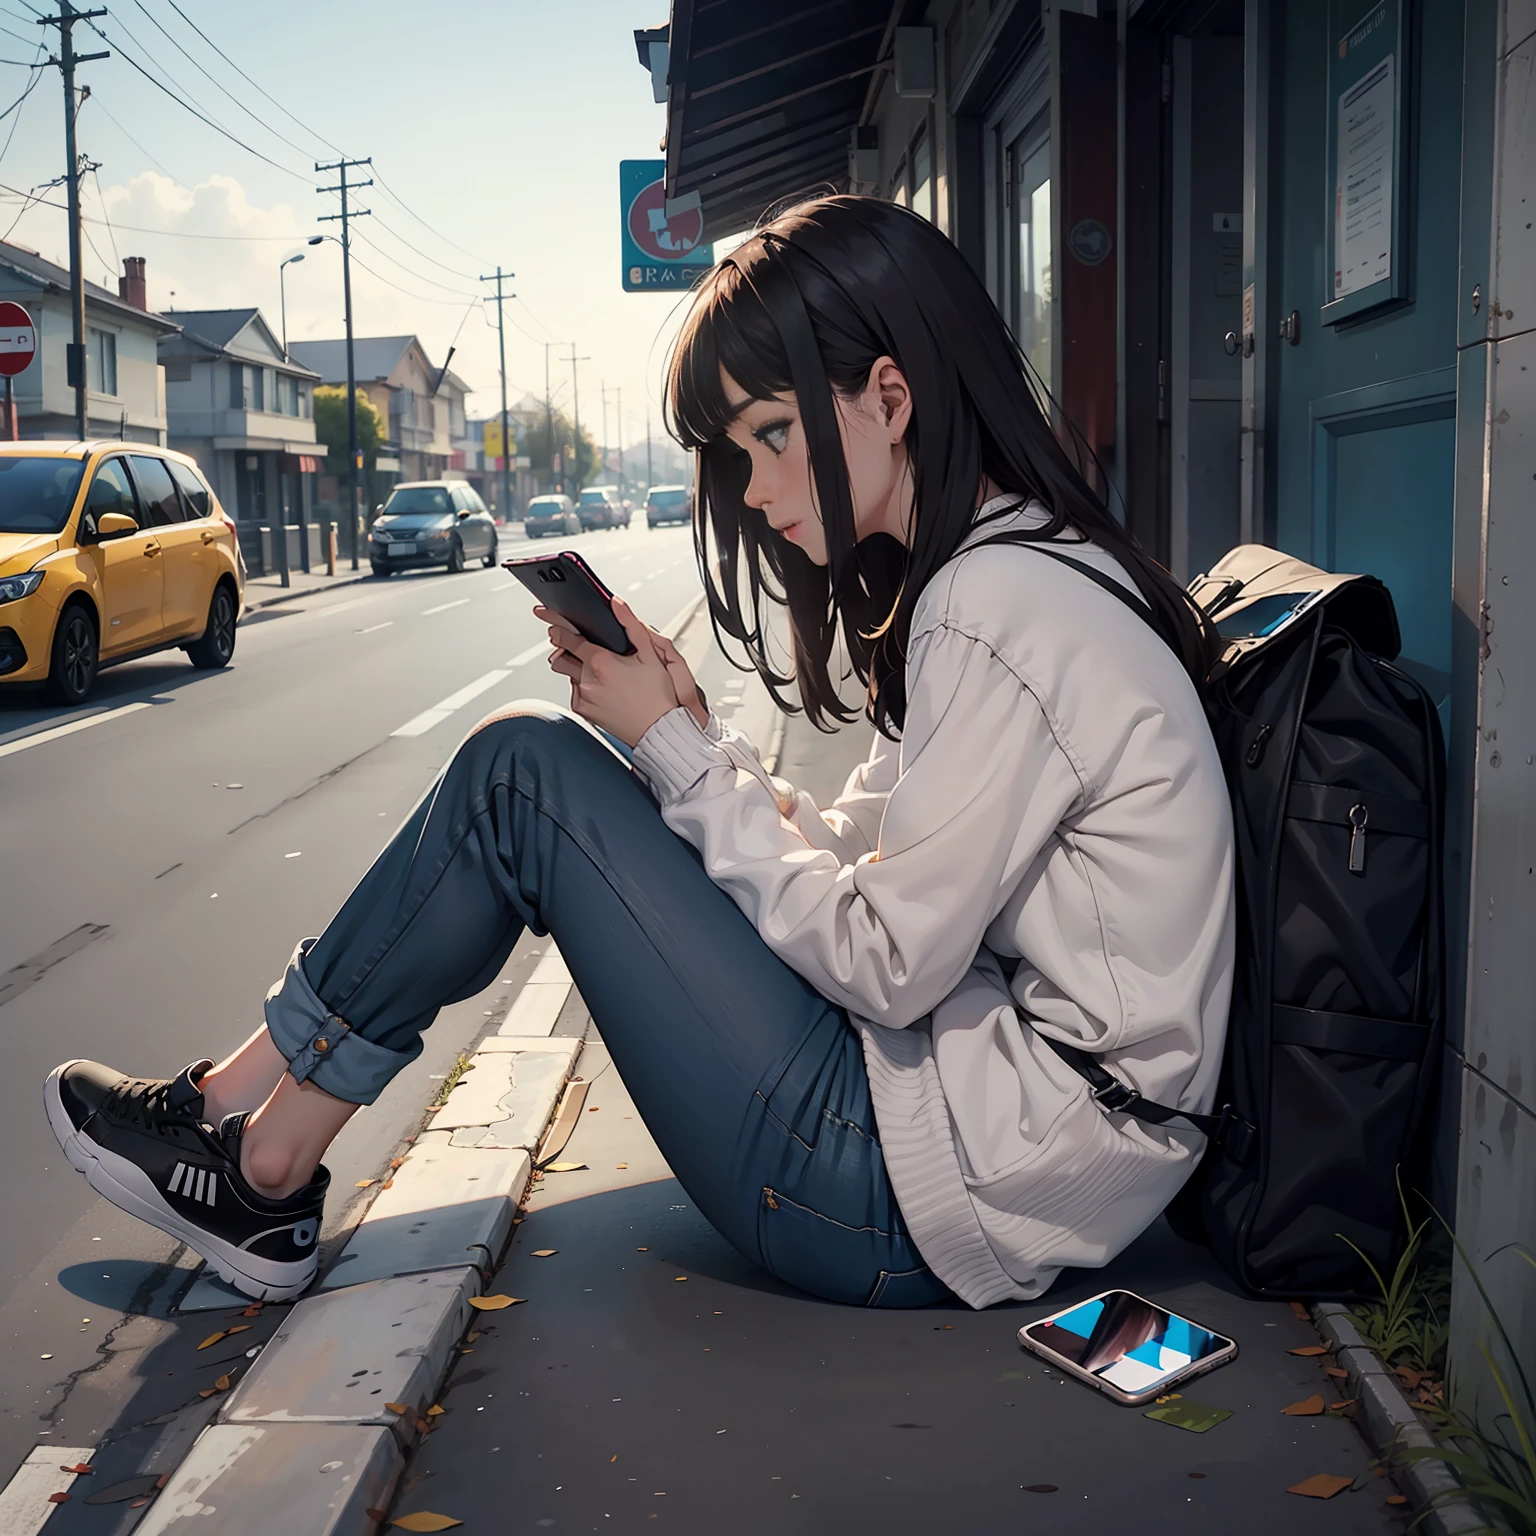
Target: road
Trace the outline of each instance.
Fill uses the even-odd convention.
[[[59,1445],[90,1446],[140,1388],[140,1367],[174,1324],[164,1319],[194,1261],[156,1233],[100,1202],[64,1161],[44,1122],[39,1092],[48,1070],[70,1056],[94,1057],[140,1075],[170,1074],[201,1055],[220,1056],[261,1024],[261,1001],[301,936],[317,933],[476,719],[520,696],[566,701],[567,684],[547,670],[543,634],[522,588],[498,568],[452,576],[431,572],[368,581],[256,611],[241,627],[232,667],[201,674],[176,651],[106,671],[86,709],[51,711],[36,695],[0,696],[0,893],[0,1023],[9,1056],[0,1087],[0,1158],[9,1175],[0,1186],[0,1331],[11,1367],[0,1387],[0,1487],[45,1430]],[[429,1082],[482,1027],[486,996],[445,1014],[424,1053],[367,1115],[357,1117],[328,1157],[335,1183],[326,1233],[344,1228],[355,1179],[376,1173],[429,1098]],[[665,625],[699,595],[689,530],[635,527],[568,539],[649,623]]]

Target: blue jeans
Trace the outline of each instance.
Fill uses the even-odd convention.
[[[697,1208],[733,1246],[779,1278],[827,1299],[858,1305],[908,1307],[928,1304],[950,1294],[923,1262],[903,1222],[883,1161],[859,1037],[844,1014],[774,955],[735,904],[706,876],[695,850],[667,828],[655,803],[618,753],[582,720],[557,706],[528,701],[487,719],[476,728],[319,938],[303,942],[266,1004],[267,1024],[293,1075],[347,1101],[368,1104],[421,1049],[421,1035],[443,1006],[472,996],[494,982],[524,927],[552,935],[650,1132]]]

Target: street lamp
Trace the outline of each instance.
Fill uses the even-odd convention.
[[[303,261],[305,257],[304,252],[299,252],[284,260],[279,266],[281,320],[283,353],[285,362],[289,360],[286,327],[285,269],[287,265]]]

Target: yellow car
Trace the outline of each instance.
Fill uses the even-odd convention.
[[[43,683],[54,701],[75,705],[88,696],[100,667],[178,645],[198,668],[220,668],[230,663],[243,604],[244,570],[234,526],[190,457],[167,449],[119,442],[0,442],[0,686]]]

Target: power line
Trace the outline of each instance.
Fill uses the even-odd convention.
[[[0,237],[0,242],[7,240],[29,208],[40,204],[61,209],[63,205],[48,203],[42,197],[34,195],[40,191],[63,184],[65,177],[58,177],[48,182],[39,184],[28,193],[19,194],[23,199],[23,205],[10,225]]]
[[[127,140],[152,164],[178,186],[187,187],[187,183],[176,176],[132,136],[114,115],[101,103],[98,92],[93,90],[90,99]],[[205,238],[242,238],[240,237],[201,237]]]
[[[116,242],[103,192],[100,185],[97,164],[91,163],[91,172],[103,213],[103,218],[114,252],[115,262],[114,271],[118,272],[122,271],[121,257]]]
[[[412,277],[438,287],[461,298],[470,296],[464,291],[440,282],[424,274],[414,271],[359,231],[355,237],[370,247],[386,260],[391,262]]]
[[[35,88],[38,82],[43,78],[41,72],[42,64],[38,63],[31,66],[36,72],[26,88],[16,100],[0,114],[0,120],[9,115],[22,105]]]
[[[120,55],[134,69],[180,106],[242,149],[276,169],[298,180],[308,181],[309,179],[251,146],[179,95],[131,56],[122,46],[121,42],[109,36],[91,21],[90,26],[105,41],[117,48]],[[144,55],[159,66],[152,56],[118,20],[117,25]]]
[[[128,232],[156,236],[171,240],[211,240],[291,244],[304,238],[302,232],[279,235],[231,235],[158,229],[119,222],[114,226]],[[0,191],[21,199],[61,211],[67,211],[66,206],[53,202],[0,182]],[[53,186],[61,184],[64,178],[58,178],[41,186]],[[86,222],[101,223],[106,221],[86,217]]]
[[[315,129],[301,120],[253,79],[200,28],[175,0],[167,0],[171,7],[213,51],[264,97],[300,128],[339,154],[345,153]]]
[[[448,238],[409,207],[384,178],[375,171],[375,179],[388,196],[408,215],[444,243],[468,256],[477,263],[486,264],[480,256]]]
[[[391,226],[378,220],[378,226],[408,249],[428,262],[453,275],[471,281],[476,280],[476,275],[452,267],[429,254],[410,242]]]
[[[353,264],[388,287],[419,302],[423,302],[458,307],[458,299],[441,299],[412,293],[374,271],[361,261],[354,254],[351,258]]]

